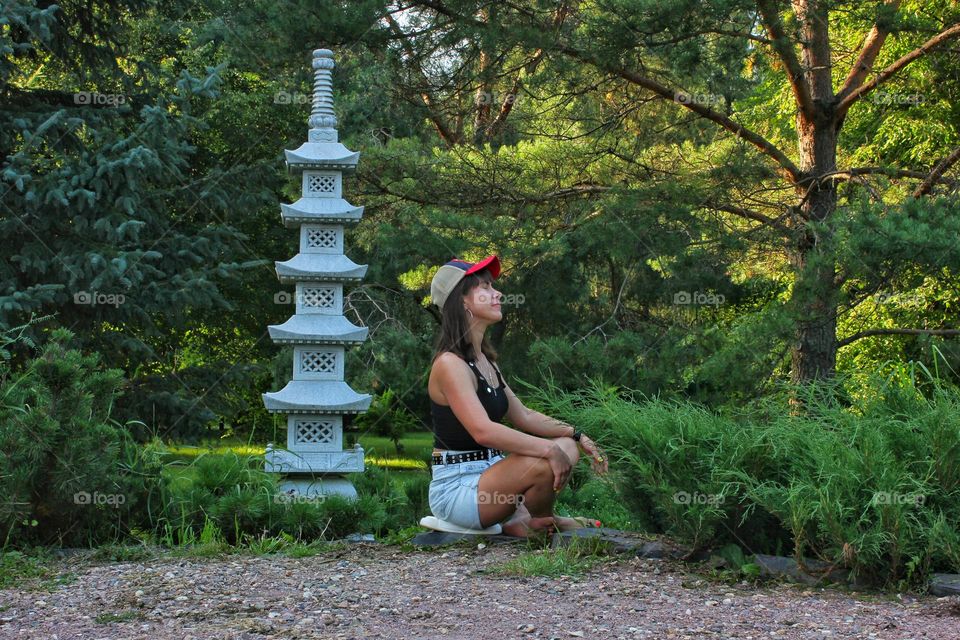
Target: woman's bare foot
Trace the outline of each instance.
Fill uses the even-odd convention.
[[[569,531],[584,528],[598,528],[602,525],[599,520],[583,517],[568,517],[554,516],[554,520],[558,528],[562,531]]]
[[[502,530],[505,535],[517,537],[528,537],[542,533],[555,531],[557,528],[554,517],[549,516],[543,517],[533,517],[523,503],[520,503],[514,513],[506,522],[502,524]]]
[[[549,532],[554,531],[557,527],[554,517],[531,517],[524,519],[514,519],[502,524],[502,532],[506,535],[516,537],[528,537],[544,532]]]

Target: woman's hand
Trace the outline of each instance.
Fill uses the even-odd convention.
[[[572,469],[572,462],[560,445],[554,442],[547,457],[549,463],[554,473],[554,491],[559,492],[570,476]]]
[[[579,442],[580,447],[589,457],[591,465],[594,471],[599,474],[605,474],[608,470],[608,462],[607,458],[596,444],[587,435],[582,435]]]

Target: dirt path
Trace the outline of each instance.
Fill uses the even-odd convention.
[[[232,556],[220,559],[163,558],[129,563],[82,563],[63,567],[76,573],[76,579],[47,591],[25,586],[0,591],[0,638],[113,638],[157,640],[163,638],[462,638],[467,639],[592,637],[638,639],[730,638],[825,639],[960,639],[960,607],[955,598],[884,598],[787,585],[758,586],[713,584],[677,562],[621,557],[607,561],[577,578],[503,577],[477,572],[523,553],[522,545],[406,552],[381,544],[356,544],[328,554],[306,558]]]

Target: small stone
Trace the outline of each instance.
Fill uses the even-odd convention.
[[[707,600],[705,603],[706,606],[716,606],[720,603],[719,602],[715,600]]]
[[[530,624],[524,625],[518,625],[516,629],[524,633],[533,633],[536,629],[534,625]]]
[[[146,593],[142,590],[139,590],[135,591],[135,597],[140,598],[144,596],[145,594]]]
[[[725,605],[729,605],[733,603],[733,600],[730,598],[724,598],[722,602]]]
[[[180,596],[175,597],[176,601],[187,601],[189,597],[181,595]]]

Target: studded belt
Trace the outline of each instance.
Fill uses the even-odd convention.
[[[480,450],[470,451],[464,453],[448,455],[432,455],[432,465],[451,464],[456,464],[464,462],[489,460],[493,457],[504,454],[501,450],[488,448]]]

